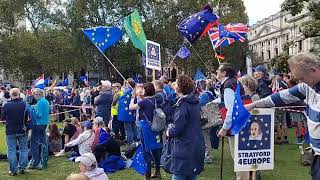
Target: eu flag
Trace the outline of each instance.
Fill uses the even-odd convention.
[[[141,145],[139,145],[137,149],[133,158],[133,163],[132,161],[131,167],[136,170],[136,171],[142,175],[146,175],[145,174],[147,170],[147,163],[145,161],[144,157],[144,153]]]
[[[131,101],[133,89],[132,88],[127,88],[122,96],[120,96],[118,103],[119,104],[118,109],[118,120],[122,122],[134,122],[135,120],[135,111],[133,111],[129,110],[129,106]]]
[[[178,26],[179,31],[182,33],[185,38],[187,38],[190,43],[194,42],[209,30],[208,26],[209,27],[213,27],[216,24],[218,24],[218,15],[214,12],[213,11],[210,6],[207,5],[203,10],[188,17],[183,20]]]
[[[235,98],[234,103],[232,117],[231,133],[232,134],[234,135],[239,133],[246,125],[248,121],[251,114],[247,111],[243,104],[241,95],[240,90],[240,84],[238,83],[236,90]]]
[[[183,45],[181,45],[179,50],[176,55],[182,59],[184,59],[188,58],[191,54],[190,50],[188,48]]]
[[[116,27],[109,27],[99,26],[101,27],[97,27],[85,29],[83,31],[86,36],[103,52],[104,52],[110,47],[117,43],[118,41],[122,39],[123,32],[118,28]]]
[[[195,82],[196,81],[203,80],[207,80],[206,76],[199,70],[198,69],[194,77]]]

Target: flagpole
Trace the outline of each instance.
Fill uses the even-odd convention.
[[[170,68],[174,61],[177,55],[177,52],[171,61],[168,67],[169,68]]]
[[[212,73],[212,72],[208,67],[204,61],[201,57],[193,46],[189,41],[187,38],[187,41],[192,48],[200,59],[210,73]]]

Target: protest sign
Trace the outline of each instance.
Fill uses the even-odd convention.
[[[266,109],[263,108],[254,110],[246,126],[242,129],[240,133],[235,136],[235,149],[234,168],[235,172],[244,171],[270,170],[272,170],[274,166],[274,109]]]
[[[146,68],[148,68],[160,71],[161,69],[161,59],[160,48],[160,44],[156,43],[152,41],[147,40],[146,43]]]

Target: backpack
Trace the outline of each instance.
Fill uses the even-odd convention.
[[[173,105],[174,105],[173,101],[168,98],[167,94],[157,93],[157,95],[159,95],[163,100],[163,102],[162,103],[157,105],[157,107],[161,108],[164,113],[166,116],[166,124],[169,124],[173,122],[174,109]]]
[[[159,132],[163,131],[165,129],[166,123],[166,116],[162,109],[158,107],[156,101],[155,102],[155,107],[154,105],[155,109],[153,111],[153,118],[151,126],[152,131]],[[151,100],[147,99],[151,102],[152,104]],[[143,115],[147,118],[145,114]]]

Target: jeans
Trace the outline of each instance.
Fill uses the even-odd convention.
[[[128,143],[129,145],[133,143],[135,141],[137,141],[137,130],[135,124],[135,122],[124,122],[124,126],[127,138]]]
[[[26,168],[28,164],[28,149],[27,144],[28,138],[26,134],[16,134],[12,135],[7,135],[6,138],[7,146],[8,150],[7,155],[9,163],[9,168],[12,173],[13,173],[17,172],[18,168],[22,170],[26,169]],[[19,148],[19,152],[20,151],[19,157],[19,161],[18,163],[17,156],[17,152],[16,148],[18,144]]]
[[[173,180],[197,180],[197,176],[196,175],[192,175],[188,176],[182,175],[173,174],[172,179]]]
[[[48,148],[48,144],[47,140],[46,129],[47,125],[35,125],[32,127],[31,140],[31,150],[32,158],[34,161],[34,162],[33,166],[35,167],[39,165],[40,161],[40,145],[43,144],[44,144],[46,148]]]

